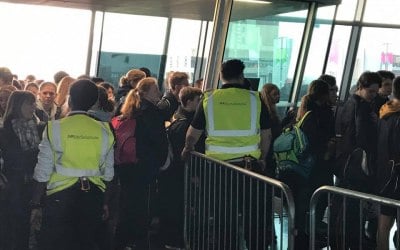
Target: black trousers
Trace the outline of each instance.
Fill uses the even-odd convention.
[[[160,232],[162,244],[174,246],[183,248],[184,244],[183,240],[184,216],[184,168],[183,164],[177,164],[162,172],[159,178],[159,198],[161,226]]]
[[[124,249],[125,246],[135,244],[138,249],[147,249],[148,245],[149,215],[149,182],[145,175],[146,169],[139,166],[124,166],[116,169],[121,184],[120,203],[120,213],[119,222],[117,226],[115,239],[116,249]]]
[[[2,212],[0,220],[3,242],[0,242],[0,248],[8,249],[25,250],[29,249],[30,216],[29,201],[32,196],[32,182],[25,180],[24,173],[16,172],[7,173],[8,183],[8,187],[5,199],[1,205],[5,205],[0,210]]]
[[[43,219],[40,245],[39,249],[44,250],[68,250],[72,249],[81,250],[93,250],[98,248],[97,243],[95,239],[96,229],[101,225],[102,219],[103,192],[92,183],[90,191],[80,191],[80,185],[75,185],[72,187],[46,197],[43,213]]]

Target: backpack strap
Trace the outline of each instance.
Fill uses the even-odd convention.
[[[304,121],[306,118],[311,112],[312,111],[307,111],[303,116],[295,125],[295,126],[299,128],[303,125]]]
[[[168,137],[169,133],[171,127],[172,129],[172,125],[173,127],[176,123],[187,120],[187,118],[177,118],[179,119],[175,119],[166,127],[167,135]]]

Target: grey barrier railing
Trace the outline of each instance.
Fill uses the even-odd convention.
[[[281,182],[225,162],[213,159],[197,152],[193,152],[185,167],[185,212],[184,237],[186,248],[191,250],[204,249],[224,249],[229,250],[238,249],[242,250],[275,249],[293,249],[295,232],[294,223],[295,210],[293,196],[288,186]],[[287,217],[287,229],[284,222]],[[275,224],[279,224],[278,230]]]
[[[327,198],[328,204],[326,212],[326,243],[327,249],[375,249],[375,245],[367,240],[365,230],[366,222],[371,215],[367,215],[373,213],[372,217],[377,217],[382,205],[397,209],[397,216],[396,218],[397,228],[399,228],[400,214],[400,201],[386,198],[374,195],[343,188],[330,186],[322,186],[314,192],[310,201],[310,249],[314,250],[316,247],[316,209],[318,202],[322,197]],[[396,235],[397,246],[399,246],[399,234]]]

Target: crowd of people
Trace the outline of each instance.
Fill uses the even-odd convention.
[[[159,234],[162,246],[183,247],[183,163],[180,159],[186,132],[202,94],[198,81],[195,87],[189,86],[189,76],[183,72],[170,72],[168,79],[168,91],[162,96],[157,81],[146,68],[129,70],[120,80],[118,89],[99,78],[93,78],[83,75],[75,78],[62,71],[55,73],[53,81],[37,81],[32,74],[22,81],[18,81],[8,68],[2,67],[0,71],[0,107],[1,177],[5,180],[0,187],[0,249],[147,249],[149,245],[148,234],[152,217],[157,216],[164,222]],[[136,163],[114,164],[114,129],[110,123],[113,117],[124,119],[135,119]],[[161,171],[167,157],[169,143],[172,147],[174,160]],[[149,201],[153,207],[158,206],[149,210]]]
[[[131,69],[121,78],[117,89],[100,78],[83,76],[75,78],[62,71],[56,73],[51,81],[39,81],[31,74],[21,81],[6,67],[0,67],[0,131],[1,167],[0,190],[0,249],[148,249],[151,224],[157,216],[160,222],[159,239],[161,246],[167,249],[184,249],[183,226],[184,161],[190,152],[195,150],[217,159],[229,162],[275,179],[276,163],[273,152],[273,143],[285,127],[290,127],[304,117],[302,129],[309,141],[310,151],[315,161],[308,180],[289,175],[284,180],[293,191],[296,207],[296,249],[308,249],[307,214],[311,194],[322,185],[336,185],[368,193],[399,199],[400,191],[390,185],[399,164],[400,148],[398,144],[400,133],[400,78],[388,71],[364,72],[358,79],[356,88],[342,107],[337,105],[338,86],[333,76],[323,75],[311,82],[299,108],[288,113],[287,117],[279,117],[276,105],[280,99],[280,89],[272,83],[265,84],[259,92],[246,89],[243,62],[233,59],[223,63],[221,69],[222,89],[201,91],[202,79],[197,80],[193,88],[189,83],[189,76],[183,72],[171,72],[167,78],[167,91],[162,95],[157,81],[146,68]],[[114,154],[116,137],[110,121],[114,118],[135,120],[136,161],[128,163],[114,164]],[[378,214],[367,219],[369,227],[363,233],[381,249],[388,249],[389,235],[397,211],[385,207]],[[365,179],[345,171],[348,157],[359,147],[365,152],[368,169]],[[323,219],[328,202],[324,200],[316,206],[317,229],[324,227]],[[172,151],[172,162],[165,166],[170,146]],[[349,246],[357,240],[349,238]]]

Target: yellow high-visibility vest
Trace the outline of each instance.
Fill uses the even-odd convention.
[[[221,160],[227,160],[250,155],[257,159],[261,156],[261,151],[259,146],[260,142],[260,123],[261,103],[258,92],[237,88],[228,88],[224,89],[218,89],[211,92],[206,92],[203,101],[203,106],[205,114],[206,122],[207,139],[205,144],[206,148],[206,155]]]
[[[76,183],[80,177],[86,177],[103,191],[105,190],[105,185],[102,179],[102,175],[105,161],[108,154],[112,148],[114,143],[114,136],[108,123],[97,121],[84,114],[77,114],[63,118],[60,120],[50,121],[47,128],[49,141],[53,151],[54,157],[54,170],[47,185],[47,196],[70,187]]]

